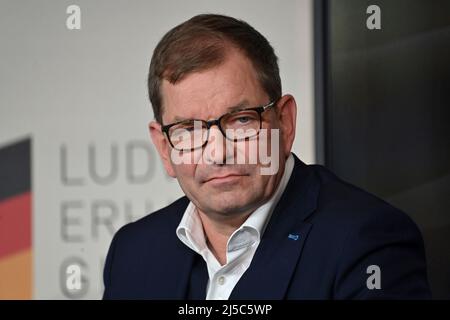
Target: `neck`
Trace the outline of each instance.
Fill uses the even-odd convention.
[[[226,258],[227,246],[228,240],[234,231],[238,229],[245,221],[247,219],[251,212],[250,212],[236,216],[223,218],[219,219],[215,219],[209,216],[201,211],[197,209],[200,218],[202,222],[203,227],[208,246],[211,251],[215,256],[221,265],[227,264]]]

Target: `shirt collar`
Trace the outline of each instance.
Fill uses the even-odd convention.
[[[241,226],[233,233],[228,241],[228,251],[234,251],[250,245],[260,240],[263,234],[272,213],[274,209],[285,189],[293,170],[295,161],[293,155],[290,154],[285,164],[284,172],[275,192],[269,200],[253,212]],[[201,221],[198,215],[195,205],[190,201],[178,226],[176,233],[179,239],[187,246],[196,252],[202,254],[204,250],[208,250]]]
[[[199,217],[195,206],[192,201],[190,201],[185,211],[178,227],[176,231],[177,237],[187,246],[196,252],[200,253],[207,248],[206,242],[202,225],[202,223]]]
[[[257,231],[259,240],[261,238],[270,217],[275,207],[284,191],[292,173],[295,161],[291,153],[286,161],[283,175],[278,185],[276,190],[270,199],[264,204],[255,210],[247,219],[242,225],[241,227],[248,227],[256,231]]]

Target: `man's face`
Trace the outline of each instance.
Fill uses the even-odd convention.
[[[268,166],[258,163],[249,164],[249,151],[249,142],[227,143],[216,125],[211,127],[207,146],[193,151],[189,157],[192,163],[175,164],[172,156],[174,151],[161,131],[160,125],[154,121],[149,124],[152,137],[169,175],[176,178],[184,192],[188,197],[202,212],[220,217],[227,217],[251,212],[271,197],[283,173],[285,160],[290,151],[295,133],[295,102],[291,96],[286,96],[279,100],[275,108],[269,109],[262,114],[262,129],[268,129],[267,139],[255,138],[259,143],[267,146],[270,156],[279,162],[278,170],[272,175],[261,174],[261,169]],[[237,50],[230,49],[225,61],[218,66],[204,71],[189,74],[176,84],[172,84],[164,80],[161,87],[161,92],[163,99],[163,123],[167,124],[186,119],[201,119],[206,120],[215,119],[228,112],[232,107],[241,106],[249,108],[264,105],[269,102],[269,98],[261,87],[251,62]],[[279,144],[279,154],[270,154],[271,147],[273,143]],[[237,164],[237,154],[243,155],[246,160],[244,164]],[[272,135],[270,129],[281,129],[278,136]],[[221,147],[224,152],[218,152]],[[203,156],[204,161],[198,161]]]

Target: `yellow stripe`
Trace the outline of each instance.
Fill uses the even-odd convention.
[[[32,299],[32,249],[27,249],[7,256],[0,259],[0,299]]]

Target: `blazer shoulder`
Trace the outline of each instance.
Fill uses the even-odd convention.
[[[335,226],[344,229],[352,228],[363,225],[379,225],[386,229],[390,227],[397,231],[406,228],[413,232],[420,232],[416,224],[407,214],[375,195],[345,181],[341,179],[324,167],[319,165],[310,165],[309,167],[314,173],[320,184],[320,189],[317,201],[317,218],[327,220]]]
[[[412,219],[405,213],[378,197],[353,185],[342,180],[325,168],[321,166],[314,165],[309,168],[314,174],[316,180],[320,186],[317,196],[317,204],[315,212],[310,218],[312,226],[305,251],[311,257],[319,257],[316,265],[328,265],[331,271],[327,274],[332,281],[331,296],[337,299],[394,299],[417,298],[422,299],[431,297],[427,278],[425,250],[421,232]],[[368,273],[368,267],[377,266],[383,272],[382,285],[383,290],[369,290],[367,285]]]
[[[180,220],[189,201],[186,197],[182,197],[171,204],[144,217],[134,222],[125,225],[116,232],[111,242],[105,262],[104,273],[104,282],[105,286],[104,299],[124,297],[124,293],[136,294],[141,286],[141,279],[143,279],[145,273],[156,274],[162,271],[158,268],[165,265],[152,263],[156,257],[162,257],[182,242],[177,241],[175,230]]]

